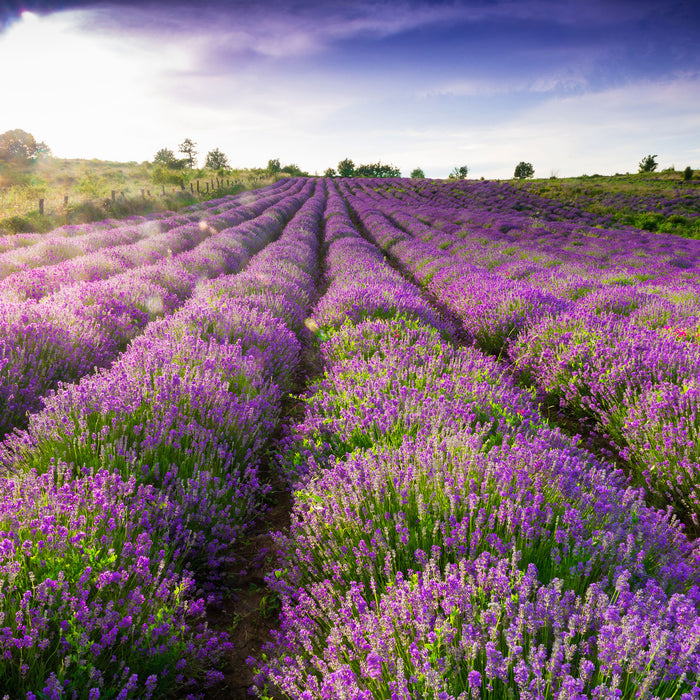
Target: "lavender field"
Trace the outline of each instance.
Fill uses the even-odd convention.
[[[182,211],[0,238],[0,465],[0,696],[3,700],[222,697],[230,639],[207,621],[224,599],[236,548],[262,519],[280,482],[291,494],[291,526],[274,534],[276,564],[265,585],[280,607],[271,642],[248,660],[252,694],[259,698],[381,700],[583,700],[700,698],[700,241],[633,228],[607,216],[499,182],[290,177],[264,189],[208,202]],[[664,202],[664,215],[700,220],[700,197],[694,194]]]

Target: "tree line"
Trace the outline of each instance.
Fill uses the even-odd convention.
[[[393,165],[378,163],[362,164],[356,167],[351,158],[345,158],[338,163],[337,168],[328,168],[323,174],[327,177],[367,177],[372,178],[401,177],[401,172],[399,168]],[[530,163],[522,162],[516,166],[514,176],[517,180],[534,176],[534,168]],[[469,168],[466,164],[454,167],[447,177],[452,180],[465,180],[469,172]],[[410,174],[411,179],[425,178],[424,170],[418,166]]]
[[[0,168],[30,168],[39,158],[52,156],[51,149],[42,141],[37,141],[32,134],[21,129],[13,129],[0,134]],[[156,184],[180,184],[185,180],[183,171],[196,169],[198,156],[197,143],[186,137],[178,147],[179,158],[171,148],[160,148],[153,158],[154,171],[151,177]],[[323,175],[327,177],[363,177],[374,178],[401,177],[401,171],[397,166],[379,162],[356,165],[352,159],[345,158],[338,163],[336,168],[328,168]],[[232,170],[228,157],[218,146],[205,155],[204,169],[216,171],[222,177]],[[271,176],[282,173],[294,176],[306,176],[310,175],[294,163],[282,166],[278,157],[268,160],[267,167],[261,170]],[[516,166],[513,175],[514,179],[526,179],[534,176],[534,167],[530,162],[521,161]],[[657,155],[648,154],[639,162],[638,173],[651,173],[657,170]],[[467,165],[458,165],[448,175],[449,179],[465,180],[470,170]],[[417,167],[410,174],[410,178],[425,178],[423,168]],[[689,165],[683,172],[683,180],[693,180],[694,171]]]
[[[153,163],[156,167],[153,174],[154,183],[163,184],[177,184],[183,181],[183,170],[194,170],[197,166],[197,144],[188,137],[178,146],[178,152],[184,155],[178,159],[172,149],[162,147],[154,156]],[[217,147],[211,150],[206,154],[204,168],[216,171],[222,177],[232,171],[228,156]],[[282,166],[278,158],[268,160],[267,167],[262,170],[268,175],[274,175],[280,173],[285,173],[295,176],[306,176],[310,175],[294,163]]]

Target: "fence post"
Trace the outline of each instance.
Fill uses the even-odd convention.
[[[206,185],[206,189],[205,193],[208,193],[209,191],[209,184],[207,181]]]
[[[116,192],[117,191],[113,190],[111,192],[111,198],[113,202],[116,200]]]
[[[145,199],[145,189],[141,189],[141,193],[142,199]]]
[[[201,181],[197,180],[197,184],[196,186],[197,192],[199,195],[200,191],[200,182]]]
[[[65,195],[64,198],[64,208],[67,209],[68,209],[68,203],[69,199],[68,195]]]
[[[194,185],[191,181],[190,184],[191,193],[194,193]]]
[[[151,196],[150,190],[146,190],[148,198],[152,197]]]
[[[41,198],[39,200],[39,211],[40,215],[43,215],[44,213],[44,200],[45,199]]]
[[[163,184],[162,186],[162,194],[164,197],[165,193],[165,189]]]

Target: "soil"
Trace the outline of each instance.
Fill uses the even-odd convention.
[[[272,532],[288,532],[291,509],[291,493],[279,484],[274,487],[275,503],[268,508],[246,541],[234,550],[237,560],[236,571],[231,571],[231,586],[221,609],[209,610],[209,623],[213,629],[227,631],[233,647],[225,657],[224,681],[205,695],[208,700],[250,700],[249,692],[254,680],[254,668],[246,662],[249,657],[259,658],[263,645],[272,640],[271,630],[277,626],[277,614],[276,599],[272,596],[265,582],[265,577],[276,569],[275,545]],[[242,569],[247,570],[243,576],[238,573]]]
[[[271,484],[272,490],[268,497],[268,507],[251,530],[247,539],[233,547],[236,564],[229,572],[229,583],[222,606],[208,611],[208,622],[212,629],[227,632],[233,648],[227,653],[222,671],[225,677],[223,682],[205,693],[206,700],[247,700],[251,698],[250,689],[254,682],[254,668],[246,662],[249,657],[258,658],[265,643],[272,641],[272,630],[278,628],[279,603],[268,587],[265,580],[278,566],[274,532],[289,533],[293,498],[289,488],[276,472],[274,464],[269,461],[261,467],[261,476]],[[289,397],[284,400],[282,408],[282,419],[276,433],[271,437],[269,454],[274,454],[276,445],[284,432],[283,426],[303,421],[306,406],[298,397],[304,394],[313,381],[323,373],[323,365],[310,334],[303,340],[302,356],[294,387]],[[319,278],[317,288],[324,294],[326,285]]]

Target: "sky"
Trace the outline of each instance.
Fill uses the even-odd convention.
[[[186,137],[196,142],[201,165],[208,151],[218,147],[235,167],[264,167],[272,157],[319,175],[346,157],[356,164],[380,162],[398,166],[405,177],[420,166],[427,177],[445,178],[454,167],[468,165],[470,178],[510,178],[520,160],[532,163],[537,177],[636,172],[644,155],[658,155],[659,168],[700,168],[700,4],[697,0],[343,0],[312,2],[305,0],[177,0],[168,3],[151,0],[74,1],[26,0],[21,4],[0,0],[0,133],[20,127],[48,145],[56,157],[133,161],[152,160],[159,148],[177,149]]]

